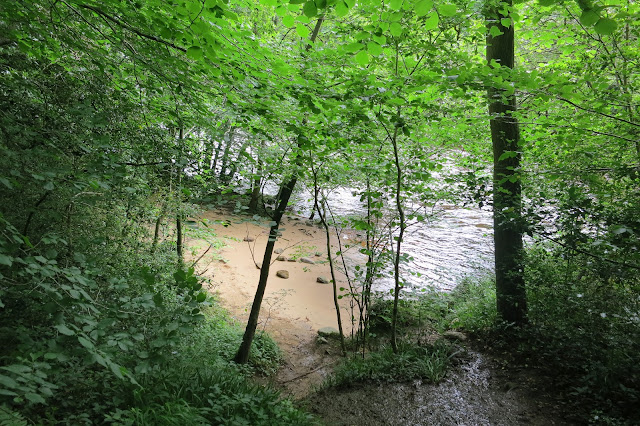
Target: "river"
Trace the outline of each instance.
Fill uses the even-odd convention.
[[[437,205],[434,210],[436,214],[433,219],[411,224],[406,230],[402,245],[402,252],[408,254],[412,259],[402,267],[402,276],[406,283],[405,291],[420,291],[424,289],[436,289],[448,291],[454,288],[464,277],[491,274],[493,270],[493,225],[491,212],[485,209],[447,205]],[[334,190],[328,197],[331,210],[335,216],[362,216],[365,210],[355,190],[348,188]],[[293,199],[294,210],[301,215],[309,216],[313,201],[308,199],[310,191],[302,190]],[[387,275],[376,282],[376,290],[386,292],[393,287],[393,279]]]

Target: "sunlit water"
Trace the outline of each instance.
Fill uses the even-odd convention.
[[[402,244],[402,252],[408,254],[412,259],[402,267],[402,277],[407,284],[404,291],[417,291],[428,288],[435,288],[443,290],[451,290],[466,276],[475,276],[492,273],[493,267],[493,245],[492,216],[490,211],[477,208],[464,208],[447,205],[435,206],[436,218],[413,224],[407,228]],[[364,216],[365,208],[353,189],[341,189],[335,191],[328,197],[331,210],[335,216]],[[313,201],[309,199],[308,191],[304,191],[294,199],[294,210],[303,215],[309,216]],[[387,291],[393,288],[393,279],[389,276],[378,279],[375,290]],[[386,272],[388,276],[392,270],[390,266]]]

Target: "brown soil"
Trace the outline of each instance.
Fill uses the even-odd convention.
[[[316,264],[274,260],[270,268],[269,279],[261,310],[258,331],[265,330],[276,340],[284,354],[284,364],[276,376],[270,379],[287,395],[296,399],[305,398],[314,387],[320,384],[340,355],[339,345],[331,340],[328,344],[317,344],[317,330],[324,327],[337,327],[337,318],[333,298],[332,284],[321,284],[316,281],[319,276],[331,279],[327,258],[325,233],[319,226],[306,224],[304,218],[287,216],[281,226],[282,235],[276,243],[275,248],[284,250],[280,255],[289,258],[309,257]],[[258,281],[260,271],[255,264],[262,261],[269,230],[266,220],[261,226],[248,218],[221,211],[207,211],[198,218],[208,220],[210,230],[214,230],[218,238],[225,242],[225,247],[215,253],[211,250],[199,260],[196,267],[198,272],[211,280],[212,291],[216,292],[231,315],[242,324],[246,324]],[[187,245],[192,250],[191,259],[198,259],[209,246],[204,240],[187,236]],[[346,296],[340,303],[344,331],[348,334],[351,330],[351,314]],[[287,270],[290,278],[284,279],[276,276],[277,270]],[[344,275],[340,273],[338,277],[338,287],[347,285]],[[228,221],[228,227],[215,221]]]

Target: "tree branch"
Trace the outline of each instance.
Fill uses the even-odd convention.
[[[633,126],[640,127],[640,123],[637,123],[605,113],[581,106],[565,98],[558,97],[558,99],[565,102],[570,104],[575,107],[581,110],[594,113],[622,122],[629,124]]]
[[[104,18],[115,23],[120,26],[136,34],[141,37],[160,43],[172,48],[180,51],[184,53],[186,49],[182,47],[168,41],[162,39],[156,36],[144,33],[119,19],[115,17],[108,14],[99,8],[97,7],[85,4],[80,4],[79,7],[92,11]]]

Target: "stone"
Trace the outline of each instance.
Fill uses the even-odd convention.
[[[324,254],[321,252],[316,252],[315,255],[316,257],[320,257]]]
[[[243,241],[246,242],[252,242],[256,240],[253,237],[247,236],[243,238]]]
[[[321,277],[317,277],[317,278],[316,282],[322,284],[329,284],[330,282],[331,281],[324,277],[319,276]]]
[[[280,248],[278,248],[274,250],[274,253],[278,254],[282,254],[284,251],[284,249]]]
[[[294,258],[289,258],[288,261],[291,262],[296,262],[296,259]]]
[[[326,338],[319,336],[318,336],[316,340],[317,343],[320,344],[328,344],[328,340]]]
[[[448,339],[452,340],[465,341],[467,340],[467,336],[463,333],[458,331],[450,330],[443,333],[443,336]]]
[[[306,220],[305,223],[306,226],[314,226],[315,224],[313,220]]]
[[[315,264],[315,261],[307,257],[302,257],[298,260],[302,263],[313,264]]]
[[[279,270],[276,272],[276,276],[284,279],[288,279],[289,277],[289,272],[286,270]]]
[[[317,332],[320,337],[324,337],[326,338],[339,335],[339,331],[333,327],[324,327],[320,329]]]
[[[287,258],[284,256],[278,256],[277,259],[279,261],[287,261]]]

